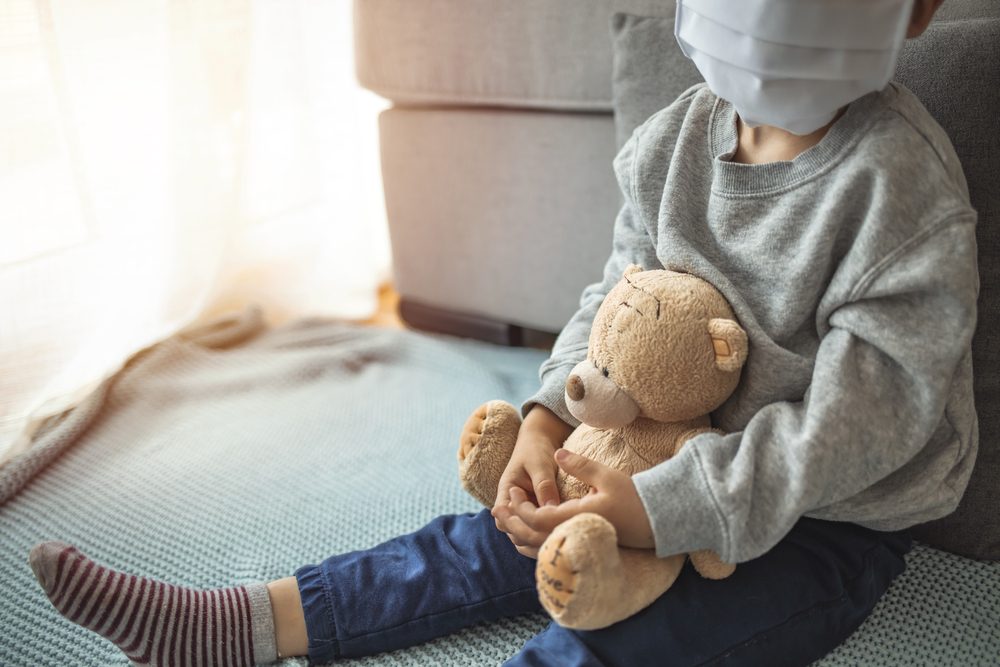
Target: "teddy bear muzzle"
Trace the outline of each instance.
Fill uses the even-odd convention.
[[[592,361],[588,359],[575,366],[568,377],[565,388],[565,398],[568,410],[577,419],[591,427],[605,429],[620,428],[634,421],[639,415],[640,409],[633,399],[618,386],[603,369],[599,369]]]

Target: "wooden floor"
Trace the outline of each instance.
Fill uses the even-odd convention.
[[[374,316],[363,321],[364,324],[375,326],[397,328],[402,329],[407,327],[398,315],[399,295],[395,290],[391,283],[385,283],[379,287],[378,298],[378,308]]]

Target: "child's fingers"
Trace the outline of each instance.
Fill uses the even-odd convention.
[[[508,532],[506,523],[506,519],[510,513],[506,504],[500,505],[498,497],[498,504],[493,507],[490,514],[494,517],[496,528],[500,531],[506,533]]]
[[[517,487],[512,487],[509,494],[510,498],[510,504],[519,504],[528,501],[528,496],[524,489]]]
[[[532,480],[535,497],[539,506],[554,505],[558,505],[560,498],[554,475],[549,471],[539,471],[536,473],[532,473]]]
[[[496,518],[505,526],[504,531],[515,545],[519,547],[528,547],[537,548],[541,546],[547,536],[547,533],[542,533],[532,529],[508,508],[504,507],[497,510]]]
[[[498,490],[496,500],[494,504],[494,509],[500,507],[504,507],[508,505],[510,501],[510,492],[512,488],[522,488],[525,486],[530,489],[531,479],[525,475],[524,481],[513,480],[503,481],[498,485]]]
[[[517,551],[523,555],[532,559],[537,560],[539,549],[532,547],[523,547],[515,545]]]
[[[591,500],[573,499],[566,501],[557,506],[535,507],[529,503],[518,503],[512,495],[512,502],[510,506],[511,513],[527,526],[533,530],[546,535],[553,530],[560,524],[576,515],[586,511],[592,511],[596,510]]]
[[[508,483],[501,483],[498,487],[497,494],[493,509],[507,505],[509,501],[509,491],[512,486]]]
[[[565,472],[590,485],[599,487],[607,477],[608,467],[594,460],[564,449],[560,449],[555,452],[554,457],[557,463]]]

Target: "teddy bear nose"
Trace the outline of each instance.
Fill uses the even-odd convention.
[[[566,384],[566,393],[573,401],[579,401],[583,399],[585,394],[584,384],[582,378],[575,374],[573,374],[568,377]]]

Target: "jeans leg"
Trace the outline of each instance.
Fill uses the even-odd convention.
[[[864,620],[893,580],[905,567],[903,556],[912,546],[908,533],[881,533],[848,523],[802,519],[778,545],[761,557],[738,565],[732,577],[719,581],[703,580],[688,563],[672,587],[648,608],[621,622],[599,631],[571,631],[553,623],[531,640],[507,663],[508,667],[596,667],[689,666],[698,665],[781,666],[808,665],[842,643]]]
[[[400,648],[433,639],[479,622],[540,610],[534,580],[534,560],[520,555],[503,532],[498,531],[488,509],[476,514],[441,516],[414,533],[395,538],[370,549],[331,557],[316,565],[305,566],[296,572],[307,627],[310,660],[320,663],[343,657],[357,657]]]

